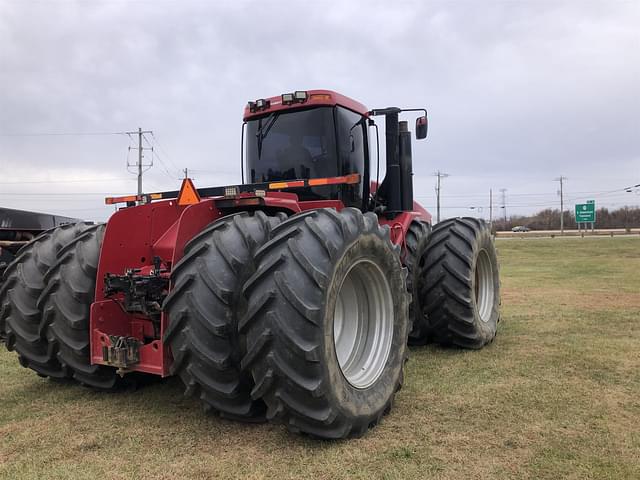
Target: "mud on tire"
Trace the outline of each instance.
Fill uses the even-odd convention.
[[[489,228],[485,222],[474,218],[465,217],[446,220],[437,224],[433,229],[419,286],[419,291],[425,316],[422,328],[425,333],[439,343],[445,345],[455,345],[460,347],[478,349],[492,341],[495,336],[499,319],[500,287],[498,261],[494,243]]]
[[[238,317],[246,310],[241,287],[255,270],[253,254],[267,239],[273,227],[287,217],[283,214],[269,217],[259,210],[252,217],[245,212],[220,219],[207,227],[189,242],[185,248],[185,256],[175,265],[171,276],[173,288],[162,306],[171,319],[163,340],[170,345],[174,358],[171,373],[179,375],[186,387],[186,394],[198,395],[206,409],[213,409],[225,417],[248,421],[263,421],[266,408],[261,399],[253,400],[249,394],[254,384],[251,376],[240,371],[240,348],[237,332]]]
[[[391,245],[388,229],[381,228],[374,213],[362,214],[359,210],[347,208],[338,213],[332,209],[322,209],[295,215],[274,229],[271,239],[256,254],[258,269],[246,284],[244,290],[248,300],[248,310],[239,327],[241,335],[246,337],[246,354],[242,360],[242,368],[251,372],[256,384],[250,395],[255,399],[262,398],[268,406],[267,418],[285,423],[290,430],[324,438],[339,438],[362,435],[390,410],[395,394],[402,384],[408,332],[408,295],[406,289],[406,270],[401,267],[398,247]],[[366,325],[370,330],[349,331],[348,320],[359,326],[374,318],[378,323]],[[376,341],[366,331],[377,332],[382,341]],[[363,350],[355,345],[371,345]]]

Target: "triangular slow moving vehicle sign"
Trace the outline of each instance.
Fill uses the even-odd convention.
[[[178,205],[183,206],[195,204],[200,202],[200,197],[191,179],[189,178],[185,178],[182,183],[177,201]]]

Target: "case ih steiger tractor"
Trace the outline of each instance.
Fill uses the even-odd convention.
[[[142,374],[180,377],[188,393],[198,396],[206,408],[227,417],[247,421],[273,420],[285,423],[290,430],[326,439],[362,435],[388,412],[402,383],[408,343],[434,342],[479,349],[494,338],[499,317],[499,276],[495,249],[487,225],[473,218],[449,219],[431,227],[431,215],[413,200],[411,138],[407,122],[398,120],[402,111],[425,113],[416,120],[416,138],[427,137],[426,110],[391,108],[369,110],[361,104],[332,91],[313,89],[250,102],[243,113],[243,185],[196,189],[188,178],[177,191],[107,199],[108,204],[125,203],[104,226],[80,223],[49,230],[26,245],[6,270],[0,296],[0,326],[9,349],[17,351],[20,363],[43,376],[72,379],[96,389],[115,389]],[[378,183],[379,164],[373,165],[369,139],[378,117],[385,117],[386,175]]]

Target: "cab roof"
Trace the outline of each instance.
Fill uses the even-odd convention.
[[[348,97],[334,91],[328,90],[309,90],[297,92],[306,92],[306,99],[303,101],[297,101],[287,104],[283,103],[283,95],[291,95],[287,93],[281,95],[260,99],[250,103],[245,106],[243,120],[246,121],[263,116],[273,112],[281,112],[287,110],[298,110],[318,106],[341,106],[361,115],[368,116],[368,109],[362,104]],[[256,108],[255,104],[262,101],[265,106],[261,108]]]

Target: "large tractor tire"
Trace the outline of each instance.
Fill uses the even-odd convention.
[[[446,220],[436,225],[433,229],[427,251],[424,268],[419,287],[423,310],[425,315],[422,330],[429,336],[442,345],[453,345],[465,348],[478,349],[492,341],[496,334],[500,313],[500,290],[499,269],[496,251],[489,227],[484,221],[466,217]]]
[[[47,339],[48,323],[42,321],[41,311],[37,307],[37,300],[46,286],[45,275],[56,262],[58,252],[82,231],[91,227],[88,223],[66,225],[44,232],[21,249],[16,257],[6,268],[0,292],[0,335],[5,335],[7,349],[17,351],[21,365],[32,369],[41,376],[59,378],[68,376],[68,372],[58,360],[56,346]]]
[[[225,417],[246,421],[263,421],[266,407],[260,399],[252,399],[250,395],[253,384],[251,376],[240,371],[241,348],[237,332],[238,319],[246,309],[241,285],[255,272],[253,257],[256,250],[267,240],[272,228],[281,222],[286,215],[268,216],[258,210],[253,216],[242,213],[223,218],[211,224],[190,241],[185,248],[185,256],[173,269],[171,278],[173,287],[163,306],[170,319],[164,342],[170,345],[174,358],[171,373],[178,374],[186,387],[186,395],[198,395],[207,410],[213,409]]]
[[[11,252],[4,248],[0,247],[0,289],[2,286],[4,273],[8,265],[12,263],[15,257]],[[2,320],[0,320],[0,339],[4,337],[4,331],[2,325]]]
[[[423,328],[424,323],[422,305],[422,299],[419,293],[418,287],[424,266],[425,256],[428,246],[431,228],[428,223],[416,220],[411,223],[405,237],[405,250],[403,262],[408,271],[407,280],[407,288],[411,296],[411,302],[409,306],[409,318],[412,323],[412,328],[409,335],[409,345],[423,345],[427,343],[429,339]]]
[[[42,313],[42,323],[48,325],[47,336],[49,343],[57,346],[57,359],[70,376],[82,384],[96,389],[109,390],[119,387],[122,379],[117,375],[115,368],[98,365],[91,365],[89,344],[90,334],[89,322],[91,305],[95,299],[96,277],[99,257],[105,226],[101,224],[86,227],[60,249],[57,255],[57,261],[46,274],[44,279],[46,286],[38,301],[38,306]]]
[[[398,248],[391,243],[388,229],[381,228],[374,214],[347,208],[338,213],[331,208],[297,214],[274,229],[271,240],[256,252],[257,271],[244,286],[249,310],[239,325],[241,335],[246,336],[246,353],[242,361],[242,368],[250,371],[256,384],[251,393],[254,399],[262,398],[267,405],[267,419],[284,422],[290,430],[324,438],[342,438],[362,435],[390,410],[396,392],[402,385],[409,325],[406,274],[401,264]]]

